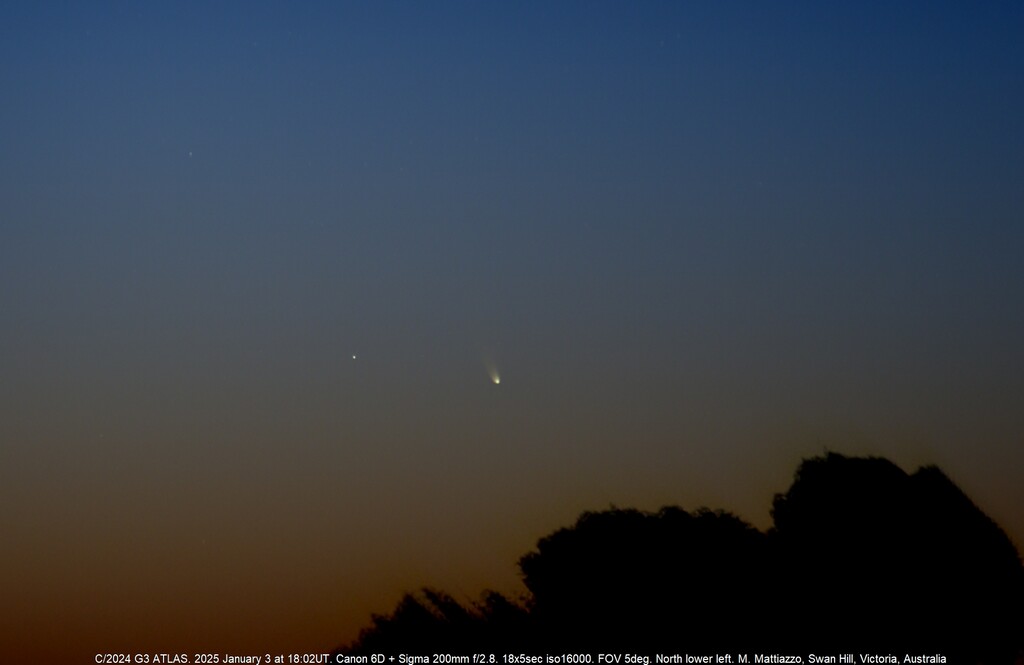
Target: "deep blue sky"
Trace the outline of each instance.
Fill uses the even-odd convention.
[[[588,508],[675,503],[728,508],[763,527],[772,493],[784,490],[800,457],[831,450],[885,455],[908,467],[937,462],[1022,545],[1024,534],[1024,133],[1024,6],[1019,3],[268,3],[7,3],[0,8],[0,521],[8,539],[0,574],[13,596],[0,620],[25,626],[2,649],[38,656],[54,623],[69,631],[61,657],[117,648],[320,649],[352,636],[371,611],[386,611],[401,590],[432,583],[473,596],[484,585],[515,589],[514,561],[539,536]]]

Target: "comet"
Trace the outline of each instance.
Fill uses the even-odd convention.
[[[499,385],[501,381],[500,375],[495,363],[487,357],[484,362],[488,375],[492,383],[496,385]]]

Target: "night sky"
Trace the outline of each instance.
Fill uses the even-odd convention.
[[[708,505],[767,527],[771,497],[786,489],[801,458],[826,452],[885,455],[907,469],[936,463],[1022,546],[1024,541],[1024,9],[1021,3],[468,2],[254,3],[3,3],[0,7],[0,532],[0,661],[85,663],[108,651],[320,652],[354,637],[372,613],[389,611],[403,591],[430,584],[472,601],[485,586],[519,594],[515,559],[584,509]]]

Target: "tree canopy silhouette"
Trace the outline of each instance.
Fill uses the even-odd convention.
[[[1022,646],[1024,574],[1017,551],[1005,533],[989,518],[939,469],[929,466],[909,475],[887,460],[875,458],[859,459],[833,454],[803,462],[789,491],[775,498],[772,514],[774,526],[769,535],[784,578],[788,613],[801,619],[802,625],[825,644],[836,644],[844,639],[868,646],[934,649],[990,660],[1007,657]]]
[[[527,595],[519,603],[489,591],[480,602],[466,607],[441,591],[428,590],[406,595],[390,615],[377,615],[355,642],[339,650],[348,653],[564,649],[767,651],[771,649],[799,649],[795,653],[874,650],[944,653],[955,662],[1012,663],[1024,653],[1024,567],[1010,539],[939,469],[927,466],[910,475],[882,458],[850,458],[834,453],[802,462],[788,491],[775,497],[772,511],[773,525],[765,534],[728,512],[667,507],[653,513],[627,509],[583,513],[573,525],[539,539],[536,549],[518,560]]]
[[[715,640],[731,624],[751,625],[755,610],[748,604],[737,604],[736,597],[761,595],[766,577],[766,536],[732,514],[702,510],[691,514],[677,507],[667,507],[653,514],[628,509],[583,514],[572,528],[560,530],[540,540],[536,551],[523,556],[519,563],[525,585],[531,594],[529,610],[540,632],[564,647],[582,646],[627,649],[642,643],[654,647],[670,640],[676,641],[681,625],[691,634],[690,643]]]

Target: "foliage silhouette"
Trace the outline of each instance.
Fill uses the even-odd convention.
[[[465,607],[446,594],[430,589],[406,595],[390,615],[376,615],[355,642],[339,650],[348,654],[560,650],[666,651],[809,652],[944,653],[952,662],[1011,663],[1024,652],[1024,567],[1010,539],[939,469],[927,466],[910,475],[883,458],[848,458],[834,453],[802,462],[788,491],[774,497],[771,528],[764,534],[729,512],[666,507],[655,513],[617,509],[582,514],[574,525],[545,536],[518,564],[529,595],[519,604],[491,591],[478,603]]]
[[[360,654],[410,652],[428,650],[453,651],[469,651],[492,648],[496,645],[510,645],[516,642],[519,636],[529,632],[527,610],[496,592],[487,592],[481,602],[467,608],[446,593],[432,589],[423,589],[417,594],[405,594],[391,615],[373,615],[371,628],[364,630],[356,644],[341,651]]]
[[[1022,645],[1024,574],[1019,557],[1008,536],[936,467],[925,467],[910,475],[883,458],[854,459],[832,454],[803,462],[788,493],[775,497],[772,514],[774,527],[768,534],[781,569],[787,611],[824,646],[845,641],[880,648],[938,649],[964,660],[1007,661]]]
[[[764,535],[732,514],[702,510],[692,513],[669,506],[654,514],[624,509],[583,514],[572,528],[560,530],[539,541],[537,550],[519,560],[525,585],[531,593],[530,613],[546,642],[556,642],[559,647],[603,648],[625,650],[643,644],[654,648],[675,641],[682,627],[691,635],[690,643],[697,641],[716,642],[731,623],[750,624],[753,617],[750,605],[735,603],[738,595],[758,595],[765,579],[766,544]]]

